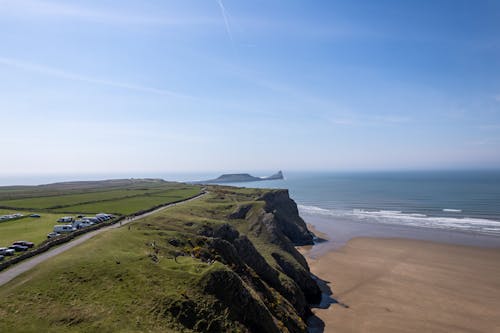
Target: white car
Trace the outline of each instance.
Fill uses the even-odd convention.
[[[53,238],[59,236],[60,236],[60,234],[55,232],[50,232],[52,233],[47,234],[47,238],[50,238],[48,239]]]

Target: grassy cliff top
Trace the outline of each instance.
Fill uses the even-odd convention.
[[[278,222],[273,220],[273,214],[265,211],[266,201],[262,199],[269,190],[210,187],[208,195],[195,201],[168,209],[118,229],[108,231],[44,263],[0,288],[0,332],[179,332],[222,332],[226,331],[243,332],[305,332],[306,328],[303,319],[307,314],[307,270],[298,259],[289,239],[273,229],[280,228]]]

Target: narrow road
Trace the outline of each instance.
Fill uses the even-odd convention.
[[[206,195],[209,192],[203,192],[196,197],[180,202],[166,205],[155,210],[133,217],[124,220],[120,223],[118,223],[93,231],[84,234],[78,237],[73,240],[63,244],[31,258],[23,261],[1,272],[0,273],[0,287],[21,274],[33,268],[39,264],[72,248],[84,242],[98,234],[108,230],[118,228],[129,223],[156,213],[168,208],[186,203],[200,198]]]

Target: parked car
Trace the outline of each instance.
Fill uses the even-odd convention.
[[[2,255],[0,255],[0,261],[3,261],[4,260],[4,256]]]
[[[29,248],[33,248],[35,244],[31,242],[25,241],[17,241],[12,244],[14,245],[20,245],[25,246]]]
[[[14,255],[15,251],[15,250],[4,247],[3,247],[1,248],[0,249],[0,255],[9,256],[10,256]]]
[[[13,249],[16,252],[23,252],[28,250],[28,247],[27,246],[17,245],[13,245],[9,246],[9,249]]]
[[[52,230],[56,233],[68,233],[72,232],[76,230],[73,226],[74,225],[68,224],[70,225],[57,225],[53,227],[55,228]]]
[[[53,238],[59,236],[60,236],[60,234],[56,232],[49,232],[51,233],[47,234],[47,237],[48,239]]]
[[[93,225],[94,225],[94,223],[89,221],[90,220],[85,220],[81,219],[83,220],[77,220],[72,224],[74,228],[79,229]]]
[[[35,218],[39,218],[42,216],[38,214],[31,214],[30,217]]]
[[[64,216],[66,217],[59,218],[57,221],[57,222],[64,223],[70,223],[74,221],[74,218],[70,216]]]

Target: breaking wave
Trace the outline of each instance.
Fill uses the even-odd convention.
[[[331,209],[326,209],[314,206],[298,205],[300,213],[342,218],[346,218],[355,221],[389,224],[451,230],[456,230],[470,232],[500,236],[500,221],[479,218],[461,217],[445,217],[429,216],[424,214],[412,213],[406,213],[402,211],[390,210],[371,210],[355,209],[351,210]],[[448,211],[452,213],[457,213],[462,212],[457,210]]]

